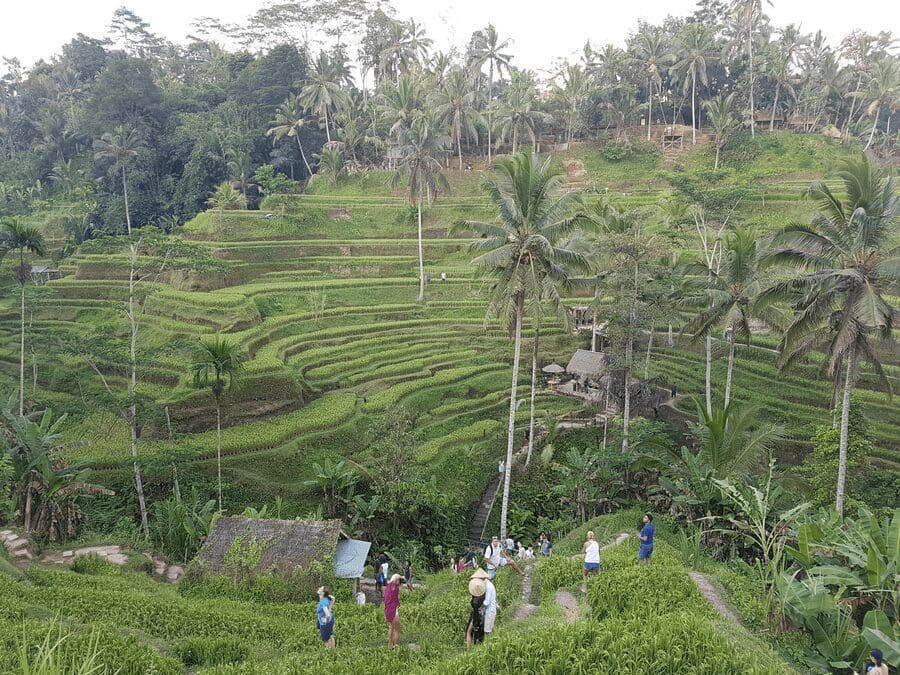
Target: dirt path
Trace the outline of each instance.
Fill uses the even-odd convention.
[[[533,565],[528,563],[524,568],[525,575],[522,582],[521,601],[513,616],[513,620],[525,620],[537,611],[538,607],[533,601]]]
[[[740,620],[731,609],[722,597],[718,588],[710,578],[703,574],[692,570],[689,574],[691,578],[697,586],[703,596],[719,613],[723,618],[734,625],[741,626]]]
[[[574,623],[578,618],[580,611],[579,602],[571,592],[561,589],[556,592],[555,597],[555,601],[562,611],[565,623],[570,624]]]

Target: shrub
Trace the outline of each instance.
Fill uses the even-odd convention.
[[[109,575],[119,573],[119,567],[101,556],[92,553],[88,555],[80,556],[74,561],[71,567],[72,571],[80,574],[95,575]]]
[[[713,611],[683,568],[659,566],[655,564],[613,569],[606,569],[590,580],[588,598],[593,618],[602,619],[614,617],[641,616],[657,616],[680,611],[690,612],[699,616],[714,616]]]

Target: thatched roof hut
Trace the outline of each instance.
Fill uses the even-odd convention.
[[[602,375],[606,370],[608,366],[608,357],[603,353],[580,349],[571,357],[565,371],[574,376],[583,378],[598,377]]]

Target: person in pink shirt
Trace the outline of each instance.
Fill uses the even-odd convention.
[[[388,647],[393,650],[400,642],[401,627],[399,617],[399,595],[402,578],[400,574],[394,574],[385,585],[384,590],[384,611],[386,620],[389,626],[388,639]]]

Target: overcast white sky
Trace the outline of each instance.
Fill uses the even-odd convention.
[[[683,15],[693,11],[695,0],[642,0],[638,2],[603,0],[557,0],[543,5],[542,11],[527,9],[538,4],[532,0],[392,0],[399,17],[411,16],[424,23],[437,48],[446,49],[453,45],[463,46],[472,31],[490,22],[496,25],[502,36],[514,40],[512,51],[517,65],[537,69],[547,69],[555,58],[577,54],[588,38],[596,45],[612,42],[621,43],[640,17],[652,22],[660,21],[668,14]],[[230,22],[239,21],[262,4],[262,0],[34,0],[2,0],[4,18],[0,24],[0,56],[19,57],[26,66],[41,58],[48,58],[79,31],[92,36],[102,36],[114,10],[123,3],[151,24],[151,30],[179,42],[189,33],[191,19],[209,14]],[[860,28],[872,33],[882,30],[900,33],[900,3],[895,0],[855,0],[849,3],[836,0],[775,0],[774,6],[766,9],[776,25],[799,23],[808,33],[820,29],[835,43],[852,28]]]

